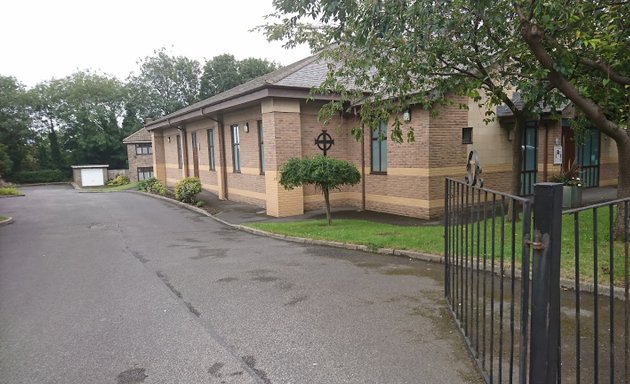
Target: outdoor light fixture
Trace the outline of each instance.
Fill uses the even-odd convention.
[[[244,131],[247,133],[249,133],[249,124],[247,121],[244,126]]]
[[[560,143],[560,138],[555,138],[554,145],[560,145],[561,141]]]
[[[403,119],[406,123],[407,122],[411,121],[411,113],[410,109],[406,109],[403,113]]]
[[[171,137],[169,136],[167,140],[168,140],[168,143],[172,142],[171,141]]]

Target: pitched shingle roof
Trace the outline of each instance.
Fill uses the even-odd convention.
[[[317,54],[292,64],[269,73],[253,79],[245,83],[201,101],[188,106],[151,122],[147,126],[159,123],[173,117],[179,116],[196,110],[216,104],[268,87],[273,86],[285,88],[292,88],[309,90],[320,85],[326,78],[328,71],[327,65],[323,60],[319,60],[319,55]]]
[[[497,107],[496,110],[497,117],[510,117],[514,115],[508,106],[504,104]],[[522,110],[524,105],[524,101],[520,92],[514,92],[511,99],[515,106],[518,110]],[[566,101],[559,106],[555,112],[560,112],[566,109],[570,102]],[[543,106],[541,103],[541,107],[540,111],[543,113],[547,113],[551,112],[551,107],[547,106]]]
[[[152,134],[145,129],[144,127],[139,130],[135,132],[127,137],[123,139],[123,143],[128,144],[152,142],[151,135]]]

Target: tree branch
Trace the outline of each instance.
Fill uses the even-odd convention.
[[[617,124],[607,119],[602,109],[590,99],[581,95],[576,87],[572,84],[559,72],[555,68],[555,60],[545,48],[542,43],[544,34],[540,28],[522,16],[522,12],[517,4],[515,7],[520,18],[521,24],[521,34],[530,50],[543,67],[548,70],[548,78],[551,83],[580,109],[592,123],[606,134],[616,140],[628,140],[628,135],[623,135]]]
[[[582,57],[578,60],[583,64],[599,71],[605,74],[613,81],[621,85],[630,85],[630,77],[624,76],[612,71],[611,67],[608,64]]]

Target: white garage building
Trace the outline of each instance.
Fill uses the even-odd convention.
[[[103,186],[107,180],[108,165],[72,165],[73,173],[73,178],[75,183],[81,187],[98,186]]]

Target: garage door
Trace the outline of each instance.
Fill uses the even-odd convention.
[[[104,185],[103,172],[104,171],[100,168],[96,169],[81,169],[81,178],[82,186],[100,186]]]

